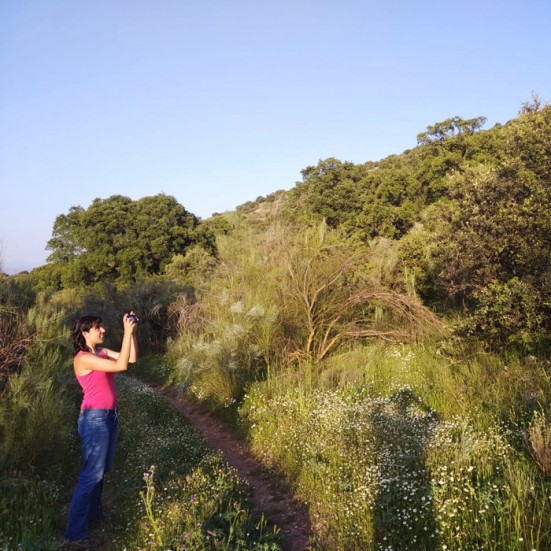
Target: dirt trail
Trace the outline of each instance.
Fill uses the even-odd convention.
[[[202,435],[210,447],[219,450],[229,465],[236,469],[240,477],[248,483],[252,490],[252,500],[254,508],[265,516],[269,523],[275,524],[281,529],[284,551],[303,551],[307,549],[310,530],[310,525],[307,505],[296,501],[283,481],[252,456],[243,440],[236,435],[234,430],[219,419],[202,410],[189,398],[178,396],[173,392],[155,385],[151,386],[189,420],[189,421]]]

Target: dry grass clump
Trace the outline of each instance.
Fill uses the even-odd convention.
[[[20,370],[25,356],[33,341],[33,337],[24,321],[14,308],[3,307],[0,311],[0,393],[3,392],[11,374]]]
[[[527,437],[530,453],[534,461],[540,470],[548,476],[551,476],[551,427],[547,420],[544,412],[539,411],[535,411],[533,415],[532,420],[528,428]]]

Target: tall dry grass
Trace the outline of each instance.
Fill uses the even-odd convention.
[[[211,278],[197,291],[197,302],[181,299],[173,304],[173,312],[180,321],[180,334],[171,344],[167,355],[175,383],[194,388],[198,396],[207,396],[224,404],[231,400],[239,400],[248,383],[263,377],[273,377],[281,370],[310,371],[325,359],[354,342],[372,338],[383,339],[389,342],[414,341],[430,334],[445,333],[446,326],[417,299],[385,285],[369,271],[369,251],[349,241],[323,225],[299,229],[281,225],[276,221],[262,234],[245,226],[231,234],[219,237],[219,263]]]

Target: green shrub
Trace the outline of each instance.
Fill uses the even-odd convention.
[[[71,439],[68,423],[70,408],[70,400],[62,385],[69,370],[67,350],[63,343],[67,337],[60,316],[32,309],[20,320],[33,335],[32,345],[26,350],[20,370],[11,374],[0,400],[0,509],[0,535],[0,544],[21,544],[26,549],[47,549],[46,541],[54,532],[58,518],[59,502],[67,472],[71,471],[69,451]]]
[[[522,351],[529,351],[539,347],[545,347],[549,337],[547,330],[548,321],[544,312],[544,298],[541,290],[533,286],[530,282],[515,277],[504,283],[494,281],[474,295],[478,303],[475,311],[466,321],[466,328],[472,332],[484,334],[494,346],[504,346]]]

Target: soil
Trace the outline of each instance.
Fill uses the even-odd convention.
[[[283,550],[288,551],[302,551],[307,549],[311,529],[307,505],[294,499],[291,492],[279,475],[266,467],[252,455],[244,441],[231,426],[212,414],[201,409],[199,405],[187,396],[178,396],[170,390],[152,384],[155,390],[172,404],[178,411],[182,413],[201,434],[210,447],[220,451],[226,462],[236,470],[241,478],[249,485],[252,491],[252,503],[256,513],[263,513],[268,523],[277,525],[281,532]]]

